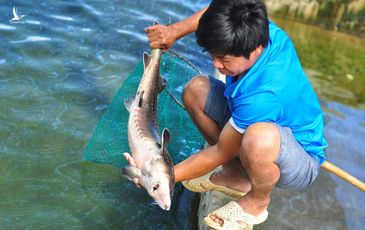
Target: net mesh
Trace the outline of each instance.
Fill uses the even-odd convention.
[[[123,156],[124,152],[129,151],[127,128],[129,114],[124,105],[124,100],[136,93],[141,78],[143,73],[143,62],[140,62],[127,78],[122,86],[114,97],[111,103],[100,119],[84,151],[84,159],[93,162],[113,165],[117,167],[124,167],[127,163]],[[174,100],[164,89],[160,94],[158,100],[158,117],[160,129],[167,128],[171,131],[171,141],[167,146],[175,164],[179,162],[203,147],[204,140],[195,126],[192,122],[187,112],[179,105]],[[185,83],[194,76],[201,72],[183,57],[173,52],[167,52],[162,55],[161,64],[161,76],[168,81],[167,88],[175,97],[181,101],[181,95]]]

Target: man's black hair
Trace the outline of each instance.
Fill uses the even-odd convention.
[[[226,55],[241,56],[249,58],[251,52],[261,45],[266,48],[269,38],[269,32],[267,12],[264,4],[259,0],[213,0],[207,10],[200,19],[196,33],[197,43],[212,55],[220,56],[222,57]]]

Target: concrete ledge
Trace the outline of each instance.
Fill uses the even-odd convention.
[[[221,207],[226,204],[230,201],[234,199],[220,192],[216,191],[209,191],[211,192],[203,193],[201,194],[201,198],[198,213],[198,222],[199,230],[207,230],[212,229],[203,223],[203,218],[213,211]]]

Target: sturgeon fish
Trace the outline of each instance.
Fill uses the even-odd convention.
[[[126,107],[130,113],[128,123],[128,140],[132,155],[125,153],[125,157],[129,160],[130,164],[122,170],[125,177],[130,180],[138,183],[147,190],[148,193],[163,210],[170,210],[172,196],[175,182],[173,167],[173,163],[166,147],[170,140],[170,134],[169,130],[164,128],[160,137],[157,115],[157,98],[159,93],[163,90],[167,83],[160,75],[160,69],[161,49],[153,49],[150,55],[144,52],[144,72],[137,91],[136,95],[125,100]]]

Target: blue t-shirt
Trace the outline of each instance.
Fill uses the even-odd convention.
[[[323,118],[321,109],[317,98],[313,89],[302,68],[294,47],[289,37],[278,27],[271,21],[269,23],[269,42],[257,61],[241,79],[229,76],[226,77],[226,88],[225,93],[232,115],[230,122],[237,130],[242,131],[255,122],[273,122],[285,127],[290,127],[296,139],[308,153],[316,159],[322,164],[326,158],[324,150],[328,145],[323,135]]]

